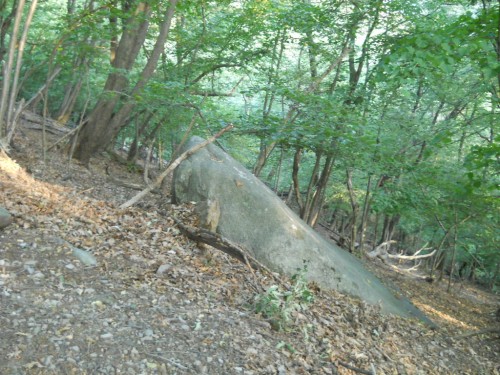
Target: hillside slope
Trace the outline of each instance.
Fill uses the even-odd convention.
[[[136,193],[112,182],[104,173],[107,165],[112,175],[130,182],[141,183],[140,175],[131,173],[104,156],[94,159],[89,171],[76,163],[69,164],[59,151],[48,152],[46,164],[42,161],[39,132],[25,129],[16,139],[16,151],[8,158],[0,155],[0,203],[15,216],[14,224],[0,232],[0,373],[5,374],[202,374],[352,374],[358,372],[384,374],[500,374],[498,358],[499,340],[486,335],[458,338],[460,334],[494,324],[491,300],[477,300],[475,306],[482,315],[475,326],[460,313],[469,305],[465,297],[457,295],[447,300],[455,305],[443,312],[438,302],[445,293],[438,288],[426,301],[432,317],[441,327],[433,331],[416,322],[381,315],[377,309],[337,293],[315,289],[315,302],[307,309],[293,314],[294,325],[286,332],[277,332],[265,318],[254,313],[251,307],[256,295],[273,284],[273,279],[257,272],[254,276],[246,266],[213,249],[203,250],[182,236],[168,215],[174,214],[187,222],[194,220],[190,207],[170,206],[168,197],[152,195],[135,207],[121,211],[116,207]],[[86,251],[97,259],[97,266],[85,266],[73,253],[74,247]]]

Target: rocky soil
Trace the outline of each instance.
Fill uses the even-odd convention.
[[[276,282],[270,275],[252,272],[243,264],[214,249],[203,249],[183,236],[170,217],[174,215],[189,223],[195,220],[190,207],[171,206],[167,196],[152,194],[132,208],[122,210],[117,207],[138,192],[116,184],[116,179],[141,184],[141,175],[117,164],[105,155],[93,160],[89,170],[74,162],[70,162],[57,150],[48,152],[43,162],[40,132],[25,129],[16,137],[16,150],[8,157],[0,155],[0,204],[13,215],[14,223],[0,231],[0,374],[391,374],[500,374],[500,339],[492,333],[462,337],[466,333],[499,325],[494,318],[498,297],[468,285],[455,285],[450,294],[441,285],[423,283],[410,275],[372,265],[379,274],[394,283],[439,325],[433,330],[417,322],[380,314],[378,309],[343,295],[313,287],[315,301],[305,309],[292,313],[293,324],[278,332],[267,318],[253,311],[254,298]],[[106,166],[113,178],[105,175]]]

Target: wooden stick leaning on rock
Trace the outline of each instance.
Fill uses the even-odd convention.
[[[190,149],[181,154],[180,156],[169,164],[165,171],[163,171],[153,184],[147,187],[128,201],[122,204],[119,208],[122,209],[127,208],[131,206],[136,203],[151,191],[156,188],[160,186],[164,178],[170,173],[183,161],[198,151],[214,141],[227,131],[231,130],[234,126],[230,124],[224,128],[216,134],[207,140],[201,143],[194,146]]]
[[[289,289],[289,285],[277,276],[268,268],[248,253],[247,250],[218,234],[205,229],[195,228],[185,225],[178,219],[172,216],[170,216],[175,222],[183,234],[193,241],[204,243],[220,250],[247,265],[253,270],[258,270],[267,272],[272,278],[286,288]]]

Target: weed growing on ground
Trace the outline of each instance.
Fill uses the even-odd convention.
[[[292,285],[290,290],[285,291],[277,285],[272,285],[265,293],[257,295],[255,299],[254,311],[261,314],[270,321],[273,328],[279,331],[286,330],[293,326],[293,313],[297,311],[301,311],[306,309],[308,305],[314,301],[314,296],[312,292],[308,287],[306,278],[307,268],[307,264],[301,269],[297,269],[298,272],[292,276]]]

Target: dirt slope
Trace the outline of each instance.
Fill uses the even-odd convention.
[[[112,184],[105,174],[106,164],[114,176],[132,182],[141,183],[140,175],[129,172],[105,157],[95,158],[89,171],[75,163],[68,164],[57,150],[48,154],[46,164],[41,160],[40,133],[24,130],[16,139],[17,151],[11,155],[16,162],[0,156],[0,201],[15,217],[15,223],[0,233],[0,374],[355,374],[347,366],[378,374],[500,374],[498,358],[499,340],[485,334],[464,339],[453,338],[463,333],[493,325],[491,297],[471,301],[470,293],[449,297],[439,288],[429,292],[402,274],[400,286],[417,304],[429,306],[428,312],[442,327],[433,331],[415,322],[393,317],[382,317],[376,309],[337,293],[316,290],[314,303],[307,310],[294,314],[295,325],[288,332],[276,332],[265,318],[252,312],[250,306],[261,289],[272,285],[272,279],[258,273],[254,277],[245,266],[214,250],[202,250],[181,235],[166,213],[193,220],[189,207],[171,207],[166,197],[150,196],[137,207],[121,211],[116,207],[137,192]],[[96,257],[98,264],[94,267],[85,266],[71,253],[74,247],[87,251]],[[475,321],[461,311],[473,308],[482,318]]]

